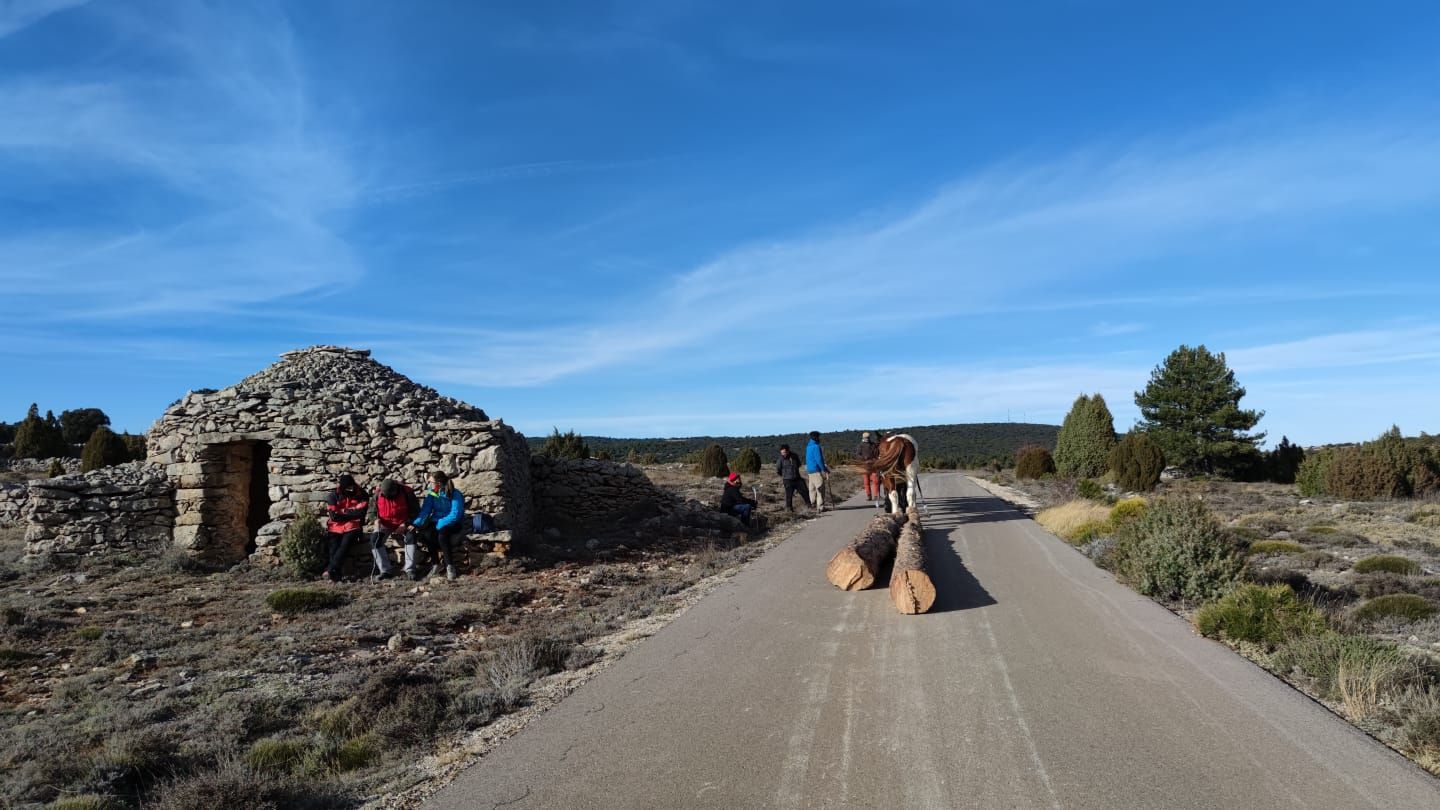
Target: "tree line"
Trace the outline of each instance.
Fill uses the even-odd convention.
[[[79,456],[84,471],[146,458],[145,436],[126,433],[117,434],[110,429],[111,419],[99,408],[82,408],[63,411],[58,417],[48,409],[42,417],[37,403],[32,403],[24,419],[15,423],[0,422],[0,455],[18,459],[58,459]]]
[[[1163,469],[1170,465],[1188,472],[1240,481],[1270,481],[1286,484],[1299,483],[1302,494],[1357,498],[1380,498],[1422,496],[1440,491],[1440,441],[1425,434],[1407,440],[1396,426],[1376,440],[1356,446],[1323,447],[1310,454],[1285,437],[1269,452],[1259,448],[1267,434],[1254,431],[1265,412],[1240,407],[1246,391],[1237,381],[1223,353],[1212,353],[1204,346],[1180,346],[1153,370],[1145,387],[1133,395],[1142,417],[1124,437],[1116,435],[1112,415],[1101,394],[1078,396],[1060,427],[1052,454],[1044,446],[1025,447],[1017,461],[1017,476],[1034,478],[1050,473],[1082,480],[1109,476],[1127,490],[1153,489]]]

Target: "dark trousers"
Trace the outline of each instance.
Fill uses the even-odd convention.
[[[343,572],[343,566],[350,544],[358,540],[362,533],[360,528],[343,533],[335,532],[327,532],[327,539],[329,554],[327,569],[332,578],[340,578]]]
[[[798,492],[807,508],[813,508],[808,493],[808,486],[807,482],[799,478],[793,479],[784,479],[783,484],[784,485],[786,509],[793,512],[793,497]]]
[[[434,524],[427,524],[416,529],[415,537],[430,555],[432,563],[437,562],[447,567],[454,565],[454,548],[458,543],[464,527],[457,522],[438,530]]]

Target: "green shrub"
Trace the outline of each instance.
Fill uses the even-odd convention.
[[[1305,551],[1304,547],[1298,543],[1286,540],[1262,540],[1249,544],[1249,553],[1253,555],[1270,554],[1297,554]]]
[[[345,595],[335,590],[308,588],[288,588],[275,591],[266,596],[266,604],[275,612],[291,615],[303,612],[323,610],[338,607],[346,601]]]
[[[1430,618],[1437,612],[1437,607],[1421,596],[1413,594],[1403,593],[1379,596],[1365,602],[1353,611],[1352,616],[1355,620],[1364,623],[1393,618],[1409,621],[1419,621]]]
[[[703,451],[696,471],[700,476],[708,478],[719,478],[727,476],[730,471],[726,455],[722,447],[717,444],[712,444]]]
[[[1119,500],[1111,510],[1109,518],[1110,529],[1112,532],[1143,515],[1147,507],[1147,501],[1140,497],[1133,497]]]
[[[1260,644],[1271,649],[1292,638],[1322,632],[1325,628],[1324,617],[1314,606],[1300,599],[1288,585],[1280,584],[1266,587],[1248,584],[1201,608],[1195,617],[1195,627],[1206,636]]]
[[[1419,668],[1395,645],[1368,636],[1330,633],[1298,637],[1280,646],[1271,658],[1271,665],[1279,672],[1290,675],[1298,674],[1309,680],[1316,693],[1324,699],[1341,701],[1346,714],[1353,720],[1363,719],[1373,713],[1383,699],[1395,695],[1416,682],[1420,674]]]
[[[1187,499],[1160,499],[1151,503],[1141,516],[1121,527],[1117,533],[1114,557],[1117,574],[1143,594],[1165,600],[1182,600],[1192,603],[1204,602],[1223,595],[1236,582],[1244,562],[1235,544],[1200,501]]]
[[[0,666],[22,663],[40,656],[36,654],[13,648],[0,648]]]
[[[730,466],[732,471],[749,475],[758,474],[761,468],[761,459],[757,451],[753,448],[747,447],[742,450]]]
[[[1110,528],[1108,522],[1102,521],[1088,521],[1075,528],[1072,533],[1065,538],[1075,545],[1083,545],[1108,533]]]
[[[546,440],[540,451],[542,455],[549,456],[553,458],[582,460],[590,457],[590,449],[581,436],[572,431],[568,431],[562,435],[556,426],[552,433]]]
[[[177,780],[161,787],[158,797],[145,802],[146,810],[194,810],[198,808],[226,808],[230,810],[263,810],[304,807],[308,810],[337,810],[352,805],[353,798],[337,791],[336,787],[322,780],[300,780],[285,774],[255,771],[239,761],[223,763],[218,769],[194,774]]]
[[[1098,483],[1091,479],[1086,478],[1077,481],[1076,490],[1076,494],[1083,498],[1091,500],[1100,501],[1106,500],[1107,494],[1103,487]]]
[[[1360,560],[1354,565],[1352,570],[1357,573],[1392,573],[1404,575],[1412,575],[1421,573],[1421,567],[1410,559],[1396,555],[1374,555]]]
[[[350,739],[341,744],[335,752],[333,769],[337,772],[344,773],[364,767],[379,759],[380,753],[378,742],[374,735],[366,735]]]
[[[1431,752],[1440,752],[1440,685],[1431,684],[1408,689],[1401,695],[1396,714],[1404,720],[1401,729],[1401,741],[1412,753]]]
[[[1016,463],[1015,474],[1018,479],[1038,479],[1045,475],[1055,473],[1056,469],[1053,458],[1049,450],[1037,445],[1028,445],[1019,449],[1016,454]]]
[[[1335,556],[1328,552],[1317,550],[1303,552],[1295,555],[1291,558],[1293,563],[1300,566],[1311,568],[1317,568],[1321,566],[1329,564],[1335,560]]]
[[[53,478],[62,476],[66,474],[66,469],[64,464],[59,458],[55,458],[51,462],[47,469],[46,477]]]
[[[1119,486],[1126,491],[1147,492],[1155,488],[1165,467],[1165,456],[1159,444],[1145,434],[1132,431],[1111,450],[1108,461],[1110,470]]]
[[[1106,471],[1108,454],[1116,443],[1113,418],[1103,397],[1099,393],[1092,396],[1082,395],[1075,400],[1057,435],[1054,459],[1057,472],[1068,477],[1089,478],[1101,475]],[[1092,497],[1081,492],[1082,497]]]
[[[305,740],[293,738],[266,738],[254,742],[244,757],[246,765],[258,771],[291,771],[302,761],[309,747]]]
[[[81,471],[85,472],[124,463],[130,460],[130,452],[123,439],[105,426],[100,426],[91,433],[83,448],[81,458]]]
[[[312,579],[323,571],[327,563],[324,547],[324,532],[317,514],[308,510],[303,510],[285,529],[279,543],[279,555],[284,565],[294,576],[304,579]]]
[[[1342,498],[1361,500],[1388,499],[1402,497],[1407,494],[1407,486],[1403,470],[1393,465],[1390,459],[1367,451],[1362,448],[1343,448],[1336,453],[1326,473],[1324,487],[1327,494]]]
[[[1329,468],[1335,457],[1335,448],[1322,448],[1306,455],[1300,464],[1295,477],[1295,483],[1300,494],[1306,497],[1314,497],[1326,494],[1325,482]]]

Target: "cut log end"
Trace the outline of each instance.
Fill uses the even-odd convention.
[[[936,590],[927,573],[922,570],[897,571],[892,575],[889,588],[892,600],[900,613],[910,615],[926,613],[933,607],[936,597]]]
[[[863,590],[873,586],[876,577],[852,547],[847,546],[834,556],[827,566],[826,573],[827,580],[837,588],[848,591]]]

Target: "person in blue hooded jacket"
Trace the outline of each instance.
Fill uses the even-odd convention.
[[[426,577],[438,571],[437,561],[444,564],[447,579],[454,580],[459,576],[454,560],[454,551],[466,528],[464,516],[464,497],[445,473],[437,471],[431,474],[419,513],[413,522],[415,529],[407,538],[405,571],[413,581],[421,576],[415,566],[415,539],[425,546],[431,558],[431,565]]]
[[[826,463],[820,443],[820,435],[818,431],[810,431],[806,452],[806,470],[812,501],[817,512],[831,511],[834,505],[829,503],[828,480],[830,469]]]

